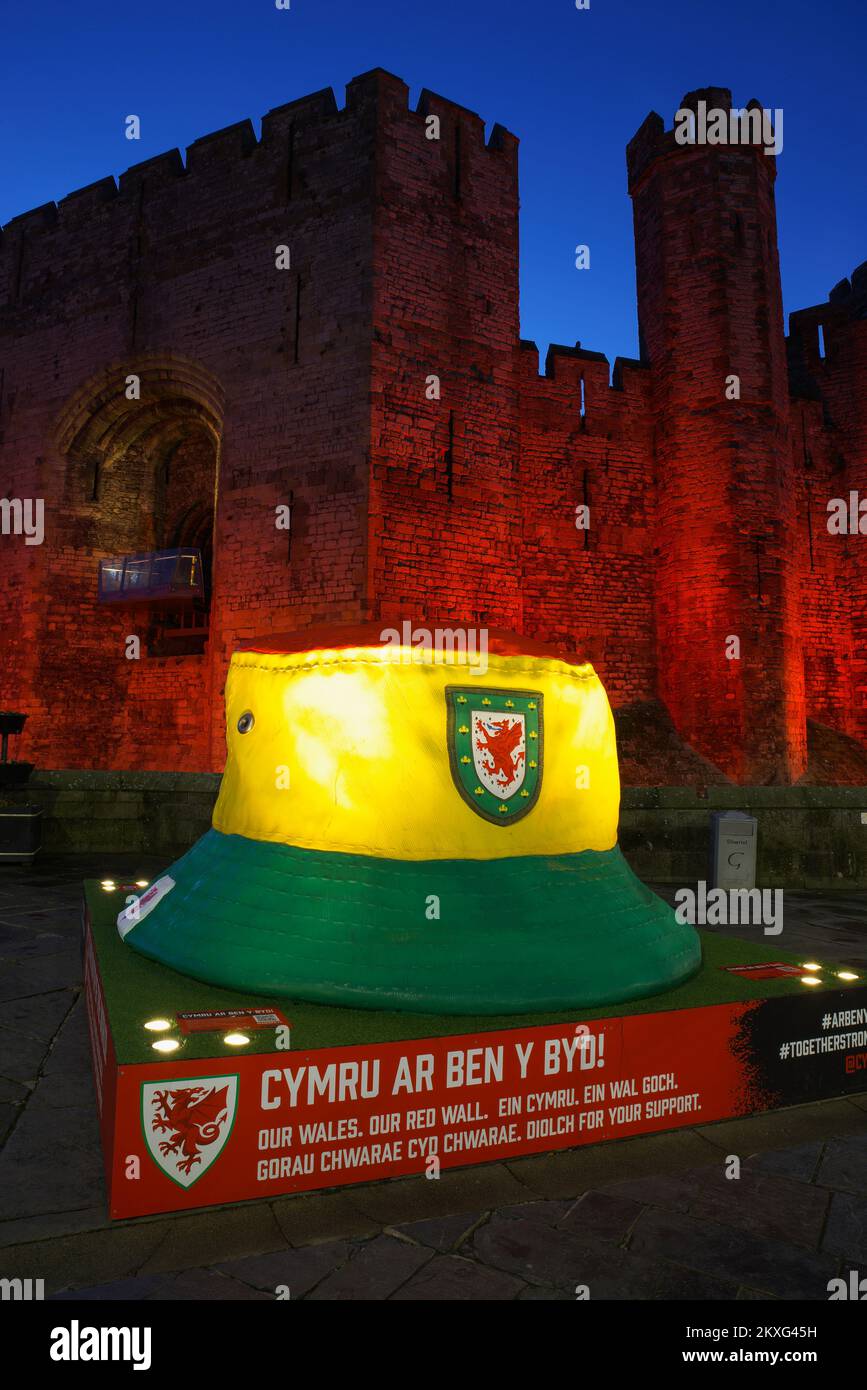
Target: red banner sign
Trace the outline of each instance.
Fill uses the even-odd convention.
[[[286,1020],[262,1021],[270,1009],[184,1016],[189,1024],[251,1027],[250,1017],[275,1030],[273,1051],[189,1061],[181,1054],[159,1061],[118,1067],[90,932],[85,928],[85,984],[112,1217],[123,1218],[409,1175],[435,1181],[441,1170],[698,1124],[860,1089],[867,1060],[867,988],[594,1020],[585,1023],[521,1027],[464,1035],[293,1052]]]
[[[302,1053],[282,1052],[191,1063],[168,1062],[119,1067],[111,1197],[112,1216],[123,1217],[411,1174],[434,1180],[442,1168],[496,1160],[718,1119],[738,1111],[742,1072],[730,1046],[745,1008],[728,1006],[604,1020],[576,1028],[562,1025]]]

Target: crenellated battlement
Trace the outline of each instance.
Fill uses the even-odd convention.
[[[124,194],[136,194],[146,184],[152,188],[172,183],[185,177],[187,172],[180,150],[174,149],[132,166],[120,175],[118,182],[119,191]]]
[[[197,139],[187,149],[186,169],[188,175],[194,175],[201,170],[210,171],[215,165],[234,166],[238,161],[245,160],[259,145],[251,120],[246,119]]]
[[[473,144],[491,153],[516,152],[519,143],[518,138],[499,123],[493,125],[489,139],[485,140],[485,122],[476,112],[424,88],[415,109],[415,114],[425,120],[430,115],[436,115],[454,125],[459,125],[463,134],[469,137]]]
[[[26,235],[29,231],[38,232],[56,226],[58,215],[58,203],[51,202],[27,211],[12,218],[0,231],[4,233],[13,232],[19,236]]]
[[[675,124],[668,130],[663,119],[657,112],[650,112],[627,146],[626,155],[629,193],[633,196],[653,165],[661,160],[690,153],[697,150],[729,154],[733,152],[751,152],[769,161],[772,171],[775,166],[774,156],[765,154],[760,144],[709,142],[705,144],[679,143]],[[765,109],[757,99],[751,99],[744,108],[733,108],[730,88],[707,87],[685,94],[677,111],[690,111],[697,117],[702,102],[706,113],[715,110],[723,112],[729,117],[734,109],[760,113]]]
[[[822,400],[829,372],[837,377],[848,371],[864,373],[867,314],[867,261],[831,289],[827,302],[791,312],[786,343],[790,391],[794,398],[806,400]]]
[[[118,219],[138,210],[142,194],[153,195],[168,189],[184,189],[185,206],[178,209],[178,221],[190,226],[190,204],[194,202],[203,183],[224,180],[228,186],[248,175],[260,175],[268,164],[285,157],[284,142],[290,131],[310,131],[314,126],[347,114],[338,112],[332,93],[319,93],[270,112],[262,119],[262,135],[259,139],[249,118],[197,139],[186,150],[185,157],[175,148],[128,167],[116,180],[111,176],[71,192],[60,200],[15,216],[0,231],[0,256],[29,247],[47,231],[63,237],[68,231],[77,234],[88,217],[101,215],[109,206]],[[207,217],[207,208],[202,208],[202,218]]]
[[[867,319],[867,260],[854,269],[850,277],[839,282],[829,293],[829,303],[845,310],[851,319]]]
[[[148,249],[179,234],[194,238],[200,221],[204,238],[215,199],[235,208],[234,225],[257,224],[270,210],[284,219],[303,216],[306,196],[325,197],[333,191],[335,160],[328,160],[328,151],[338,151],[339,176],[348,188],[382,146],[384,131],[397,120],[418,121],[420,147],[428,153],[434,144],[424,139],[424,123],[430,114],[439,117],[452,158],[471,168],[477,151],[493,159],[505,157],[513,171],[518,141],[499,124],[485,140],[485,124],[477,114],[428,90],[423,91],[414,112],[409,105],[409,88],[400,78],[378,68],[348,82],[345,106],[339,108],[332,88],[323,89],[270,110],[262,119],[259,137],[250,118],[195,139],[183,154],[176,148],[132,165],[117,177],[109,176],[11,219],[0,231],[0,311],[28,301],[29,292],[62,294],[71,281],[66,268],[91,258],[96,265],[132,237],[151,204],[158,204],[159,213],[149,228]],[[51,260],[52,275],[39,272],[39,262]]]
[[[536,376],[543,380],[555,381],[559,384],[574,386],[591,373],[587,364],[604,364],[606,383],[610,374],[608,359],[605,354],[581,348],[580,340],[572,347],[560,344],[550,344],[546,356],[543,374],[539,369],[540,358],[538,347],[534,340],[521,339],[519,345],[521,356],[520,362],[522,375],[528,379]],[[599,373],[594,367],[593,371],[598,379]]]
[[[262,119],[261,130],[261,143],[267,146],[283,141],[297,126],[310,127],[332,121],[339,113],[333,89],[326,88],[271,109]]]
[[[519,343],[518,372],[521,389],[539,405],[544,402],[553,410],[565,408],[579,412],[592,423],[599,421],[610,425],[620,416],[624,426],[650,407],[651,378],[648,366],[635,359],[617,356],[612,370],[607,355],[582,348],[580,342],[573,347],[551,343],[545,358],[544,372],[540,373],[539,349],[534,341],[522,339]]]
[[[115,199],[119,192],[118,185],[114,178],[110,176],[86,186],[67,195],[56,205],[58,217],[66,221],[78,220],[83,221],[97,210]]]

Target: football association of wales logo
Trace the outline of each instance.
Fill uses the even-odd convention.
[[[447,736],[452,777],[463,799],[484,819],[499,824],[510,824],[528,813],[536,802],[541,786],[543,759],[543,697],[539,692],[486,689],[474,687],[447,687],[445,691],[448,711]]]
[[[239,1076],[222,1076],[143,1084],[141,1088],[141,1116],[143,1133],[149,1152],[163,1172],[182,1187],[188,1188],[211,1167],[225,1146],[233,1127],[237,1108]]]

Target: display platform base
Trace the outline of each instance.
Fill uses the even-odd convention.
[[[764,937],[754,943],[702,932],[704,965],[692,980],[674,991],[625,1005],[559,1014],[472,1018],[349,1010],[238,994],[189,980],[136,954],[118,938],[115,923],[125,892],[86,884],[83,941],[87,1004],[111,1217],[118,1219],[410,1175],[433,1178],[444,1168],[494,1161],[709,1122],[863,1090],[867,1081],[867,988],[861,979],[844,980],[830,963],[783,954]]]

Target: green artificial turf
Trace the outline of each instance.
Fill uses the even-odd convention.
[[[156,1035],[144,1030],[146,1020],[161,1017],[172,1019],[175,1013],[271,1006],[281,1011],[292,1024],[292,1052],[439,1036],[480,1034],[497,1030],[699,1007],[806,993],[807,988],[795,977],[752,980],[727,973],[722,967],[773,961],[802,964],[805,957],[783,952],[757,928],[755,943],[702,931],[703,967],[693,978],[676,989],[624,1004],[554,1013],[493,1016],[448,1016],[340,1008],[230,991],[195,981],[143,957],[122,942],[116,930],[116,917],[125,900],[122,891],[104,891],[96,881],[87,881],[85,890],[118,1064],[190,1059],[274,1051],[273,1029],[249,1032],[250,1043],[242,1049],[226,1046],[220,1031],[192,1034],[183,1039],[182,1049],[166,1058],[151,1048]],[[839,990],[847,986],[829,968],[822,976],[822,988]],[[182,1037],[176,1026],[168,1036]]]

